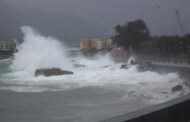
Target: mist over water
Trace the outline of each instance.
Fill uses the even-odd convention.
[[[113,62],[109,54],[105,55],[98,55],[93,58],[89,59],[84,57],[85,56],[70,57],[67,55],[68,47],[62,43],[54,38],[50,37],[45,37],[41,35],[36,31],[32,28],[26,26],[22,28],[24,42],[19,48],[10,66],[11,72],[3,74],[2,81],[7,84],[11,84],[11,86],[1,86],[0,89],[13,91],[18,92],[29,92],[62,91],[76,89],[81,89],[85,87],[95,87],[118,92],[122,92],[121,100],[140,99],[149,102],[157,103],[175,98],[183,94],[187,94],[190,90],[184,85],[184,81],[179,77],[177,73],[160,74],[155,72],[150,71],[144,72],[138,72],[135,65],[128,69],[120,69],[121,64]],[[74,72],[74,75],[69,75],[46,77],[41,76],[39,77],[34,77],[34,73],[36,69],[45,68],[51,68],[56,67],[65,70],[70,70]],[[178,92],[172,92],[171,89],[177,85],[182,85],[184,89]],[[87,67],[74,68],[72,64],[81,64]],[[130,58],[134,60],[134,57]]]
[[[15,71],[28,71],[34,73],[35,70],[41,68],[47,68],[58,67],[64,69],[69,69],[71,68],[71,64],[66,56],[66,46],[64,46],[61,42],[56,40],[55,38],[49,37],[45,37],[40,35],[37,31],[32,28],[28,26],[25,26],[21,28],[22,32],[24,35],[23,40],[24,38],[24,43],[20,46],[17,53],[15,53],[15,54],[12,66],[11,68]]]

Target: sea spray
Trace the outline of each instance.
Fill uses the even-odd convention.
[[[76,89],[81,89],[81,90],[85,87],[91,87],[102,88],[109,91],[113,91],[119,93],[123,93],[117,101],[128,101],[134,99],[153,103],[157,103],[172,99],[180,96],[180,95],[189,93],[189,88],[184,85],[184,81],[181,79],[177,73],[173,73],[161,74],[154,72],[150,71],[144,72],[138,72],[135,65],[127,69],[120,69],[121,64],[117,64],[112,61],[109,55],[103,55],[95,56],[94,58],[88,59],[82,56],[74,57],[67,57],[66,51],[66,47],[61,45],[61,43],[55,39],[50,37],[44,37],[30,27],[21,27],[24,34],[24,42],[18,50],[13,61],[11,68],[13,72],[7,74],[1,81],[10,85],[0,86],[0,90],[9,90],[19,92],[33,92],[56,91],[62,91]],[[45,67],[59,67],[63,69],[67,69],[71,68],[75,75],[66,76],[40,77],[34,77],[33,73],[36,69]],[[183,91],[174,92],[170,89],[178,85],[183,86]],[[78,63],[86,66],[85,67],[77,68],[72,68],[72,64],[73,63]],[[75,60],[75,62],[72,62],[69,60]],[[134,58],[130,58],[130,60],[134,60]]]
[[[5,82],[9,84],[13,84],[14,86],[1,88],[2,89],[14,91],[19,92],[33,92],[56,91],[64,91],[76,89],[81,89],[85,87],[92,87],[101,88],[109,91],[109,90],[123,94],[119,101],[139,100],[144,101],[148,103],[158,103],[176,98],[182,95],[189,93],[189,88],[185,86],[184,82],[176,73],[160,74],[153,72],[149,71],[145,72],[138,72],[135,66],[127,70],[121,69],[115,64],[115,68],[105,67],[107,68],[95,67],[87,67],[80,69],[75,69],[75,74],[70,76],[65,76],[43,77],[27,77],[23,74],[16,78],[15,78]],[[182,91],[174,92],[170,89],[178,85],[184,86]]]
[[[66,50],[66,46],[62,43],[54,38],[50,37],[45,37],[41,35],[35,30],[32,28],[28,26],[23,26],[21,29],[23,34],[24,34],[23,40],[24,40],[23,44],[18,48],[18,52],[14,54],[14,58],[13,63],[11,66],[12,70],[17,71],[25,71],[29,72],[33,74],[36,69],[43,68],[50,68],[55,67],[65,69],[71,69],[71,65],[67,57]]]
[[[76,61],[77,63],[85,65],[86,67],[97,68],[111,66],[115,65],[114,61],[112,60],[110,55],[109,53],[104,55],[98,54],[96,56],[89,58],[82,57],[82,56],[77,58]]]
[[[136,56],[131,56],[128,60],[127,64],[131,64],[131,62],[136,62]]]

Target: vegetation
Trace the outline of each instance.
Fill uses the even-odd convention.
[[[118,46],[124,47],[127,51],[128,50],[130,46],[134,49],[137,50],[142,50],[146,52],[152,53],[156,52],[156,53],[171,54],[183,53],[185,55],[189,55],[190,53],[190,34],[186,34],[188,35],[182,37],[180,36],[157,36],[151,37],[149,33],[149,30],[146,25],[144,21],[139,19],[140,20],[131,21],[127,23],[124,25],[117,25],[115,28],[116,34],[113,38],[113,43],[117,45]]]
[[[148,40],[150,37],[149,30],[146,25],[144,21],[140,19],[133,21],[131,21],[129,22],[122,26],[123,25],[117,25],[115,28],[116,34],[113,38],[113,43],[117,45],[117,46],[121,46],[125,48],[126,49],[127,49],[131,46],[133,48],[138,49],[141,43]]]
[[[172,36],[161,36],[159,37],[153,37],[147,41],[142,43],[141,44],[141,49],[156,49],[167,50],[174,51],[179,49],[186,50],[190,48],[190,39],[188,37]]]

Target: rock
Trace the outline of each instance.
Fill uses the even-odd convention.
[[[152,71],[155,69],[155,66],[150,63],[152,62],[148,62],[144,63],[140,63],[137,65],[137,69],[139,72]]]
[[[73,72],[59,69],[60,68],[50,68],[48,69],[38,69],[35,71],[35,75],[36,77],[40,75],[46,76],[47,77],[52,76],[65,75],[69,75],[73,74]]]
[[[80,64],[74,64],[73,66],[76,68],[85,67],[87,66]]]
[[[172,88],[172,92],[177,92],[183,90],[183,86],[179,85],[176,86]]]
[[[108,68],[110,66],[107,65],[105,66],[99,67],[102,68]]]
[[[128,69],[128,65],[126,64],[122,64],[120,68],[121,69]]]

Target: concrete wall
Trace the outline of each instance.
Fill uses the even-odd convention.
[[[126,114],[113,118],[102,121],[100,122],[189,122],[190,120],[190,94],[185,96],[184,96],[180,98],[167,102],[157,105],[147,108],[131,113]]]
[[[190,94],[187,95],[173,100],[160,104],[156,105],[140,110],[130,113],[129,113],[116,117],[102,121],[100,122],[190,122]],[[190,88],[190,80],[189,82],[190,76],[190,68],[186,67],[182,67],[171,65],[173,66],[156,65],[156,71],[160,73],[162,73],[177,72],[180,76],[180,77],[184,79],[189,86]]]

